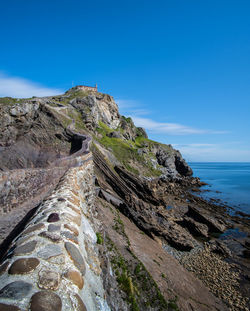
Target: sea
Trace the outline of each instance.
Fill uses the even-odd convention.
[[[190,162],[189,165],[193,169],[194,177],[199,177],[201,181],[207,183],[208,185],[201,187],[201,191],[200,196],[207,199],[219,199],[223,203],[233,208],[228,210],[230,214],[234,214],[238,211],[248,214],[250,214],[250,162]]]

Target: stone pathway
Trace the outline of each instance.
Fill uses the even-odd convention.
[[[96,235],[90,222],[92,205],[94,196],[92,155],[89,153],[78,158],[79,166],[69,169],[50,196],[41,204],[38,210],[24,230],[12,243],[0,267],[0,310],[15,311],[19,310],[44,311],[77,310],[82,311],[109,310],[104,298],[104,293],[96,243]]]

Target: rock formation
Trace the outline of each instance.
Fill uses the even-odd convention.
[[[120,115],[114,99],[109,95],[76,87],[59,96],[25,99],[0,98],[0,238],[2,243],[0,251],[0,310],[85,310],[89,311],[102,310],[176,310],[193,311],[228,310],[232,304],[237,311],[237,296],[242,298],[242,309],[248,302],[238,291],[236,281],[232,298],[219,296],[212,286],[213,281],[207,284],[190,272],[189,257],[201,252],[211,253],[217,266],[224,267],[223,258],[231,254],[222,241],[214,240],[214,236],[223,233],[228,225],[219,212],[214,206],[191,194],[189,190],[202,185],[199,179],[192,177],[192,171],[179,152],[170,145],[161,144],[148,139],[145,129],[136,127],[131,119]]]

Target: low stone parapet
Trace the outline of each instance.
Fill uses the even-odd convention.
[[[90,311],[99,310],[110,310],[104,298],[104,292],[102,283],[101,272],[96,243],[96,235],[93,228],[91,212],[94,197],[92,153],[80,157],[80,166],[71,168],[66,173],[61,179],[57,187],[48,198],[44,200],[22,233],[13,241],[0,266],[0,310],[16,310],[47,311],[86,310]]]

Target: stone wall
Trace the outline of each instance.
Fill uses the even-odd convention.
[[[75,87],[77,88],[77,89],[85,91],[93,91],[97,92],[97,87],[83,86],[85,85],[79,85]]]
[[[47,168],[24,169],[20,169],[3,172],[0,172],[0,215],[10,212],[18,206],[31,198],[35,197],[40,193],[44,191],[44,189],[48,184],[57,183],[60,178],[65,173],[66,169],[65,167],[58,167],[49,169]]]
[[[96,236],[93,226],[92,210],[94,195],[92,154],[89,153],[80,157],[80,166],[70,168],[61,179],[57,187],[48,198],[44,200],[24,230],[12,243],[0,266],[0,310],[58,311],[83,310],[93,311],[98,310],[110,310],[104,298],[104,292],[102,283],[100,263],[98,257],[98,249],[96,243]]]

